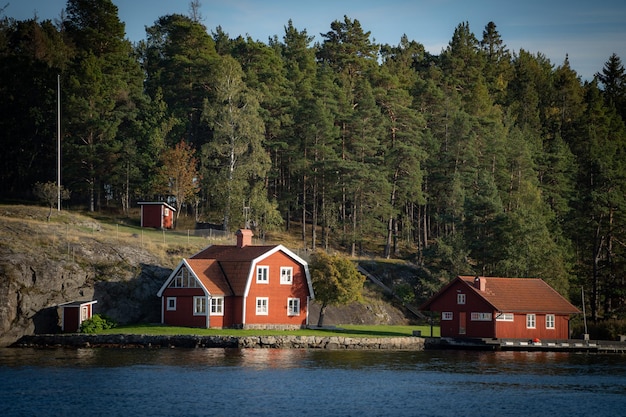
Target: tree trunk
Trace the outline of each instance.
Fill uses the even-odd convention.
[[[326,304],[323,304],[320,309],[320,311],[318,321],[318,327],[322,327],[323,325],[325,314],[325,313],[327,306]]]

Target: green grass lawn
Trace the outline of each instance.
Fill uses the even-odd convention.
[[[136,325],[120,326],[115,328],[99,331],[98,334],[132,334],[155,335],[198,335],[203,336],[207,335],[228,336],[275,336],[279,335],[312,336],[333,336],[356,337],[397,337],[412,336],[414,330],[420,330],[423,337],[430,337],[430,326],[402,326],[380,325],[367,326],[363,325],[342,325],[321,329],[279,330],[253,330],[231,329],[206,329],[145,324],[147,325]],[[433,327],[434,337],[439,337],[439,327]]]

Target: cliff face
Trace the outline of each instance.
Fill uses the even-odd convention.
[[[120,323],[160,321],[160,306],[156,293],[171,271],[161,266],[162,262],[157,256],[144,249],[136,242],[121,242],[102,235],[100,225],[87,217],[65,213],[55,222],[45,222],[46,209],[4,206],[0,208],[0,302],[0,346],[8,345],[23,335],[59,332],[60,328],[58,305],[70,301],[97,300],[94,309],[95,313],[105,314]]]

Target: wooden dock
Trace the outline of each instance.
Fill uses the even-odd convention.
[[[626,353],[626,342],[610,341],[598,341],[574,339],[564,340],[548,340],[536,341],[517,339],[499,339],[477,338],[425,338],[425,350],[447,349],[470,350],[501,351],[535,351],[568,352],[611,353]]]

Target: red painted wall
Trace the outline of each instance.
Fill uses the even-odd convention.
[[[256,265],[254,269],[254,275],[246,302],[246,325],[267,324],[292,325],[302,326],[306,324],[307,310],[307,300],[309,293],[305,272],[303,267],[282,252],[277,252],[257,264],[261,266],[269,266],[269,283],[261,284],[256,282]],[[269,297],[268,315],[256,315],[256,297]],[[292,285],[280,284],[280,267],[293,267]],[[288,316],[288,298],[300,298],[300,314],[296,316]]]
[[[536,338],[541,339],[569,339],[569,316],[563,316],[555,315],[555,329],[546,329],[546,314],[536,313],[536,324],[535,329],[530,329],[526,327],[526,313],[514,314],[514,322],[506,322],[500,321],[496,322],[497,332],[498,338],[523,338],[532,339]]]
[[[163,293],[162,299],[163,323],[174,326],[199,327],[206,328],[206,316],[194,316],[193,311],[193,296],[204,296],[202,288],[167,288]],[[176,297],[176,311],[167,311],[167,297]]]

